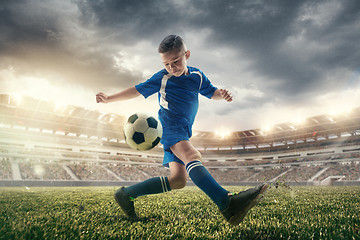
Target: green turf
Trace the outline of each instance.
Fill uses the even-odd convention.
[[[231,226],[225,222],[213,203],[200,191],[194,186],[160,195],[145,196],[136,199],[135,206],[142,221],[135,222],[129,221],[123,214],[113,198],[114,187],[96,187],[32,188],[0,188],[0,239],[290,239],[359,239],[360,215],[360,187],[314,187],[270,188],[263,201],[253,209],[239,226]],[[242,191],[246,187],[228,187],[232,191]]]

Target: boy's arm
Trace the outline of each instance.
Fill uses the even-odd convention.
[[[228,90],[224,89],[216,89],[212,97],[211,98],[211,99],[218,100],[224,99],[229,102],[231,102],[233,98],[231,93]]]
[[[135,86],[131,87],[130,87],[120,92],[109,96],[101,92],[96,95],[96,99],[97,103],[106,103],[118,101],[126,100],[134,98],[140,95],[140,94],[135,87]]]

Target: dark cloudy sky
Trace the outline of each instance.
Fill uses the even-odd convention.
[[[19,95],[28,95],[60,104],[71,104],[102,111],[128,115],[136,111],[157,112],[156,96],[145,100],[141,97],[132,100],[104,105],[95,103],[95,94],[100,91],[111,94],[143,81],[163,67],[157,51],[158,44],[167,34],[178,34],[184,38],[191,53],[188,64],[200,68],[210,79],[214,85],[232,91],[235,99],[232,103],[213,101],[201,97],[199,113],[194,129],[214,131],[222,127],[232,130],[243,130],[266,127],[276,123],[295,122],[310,116],[326,113],[336,113],[360,106],[360,1],[353,0],[335,1],[258,1],[254,0],[244,1],[227,0],[217,1],[183,0],[169,1],[151,0],[146,1],[120,0],[104,1],[68,0],[1,0],[0,5],[0,93]]]

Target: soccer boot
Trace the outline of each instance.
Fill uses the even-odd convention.
[[[129,195],[127,195],[124,191],[124,187],[122,187],[115,191],[114,196],[114,197],[116,201],[122,209],[127,216],[133,220],[137,220],[139,219],[135,212],[134,203],[131,199]]]
[[[260,200],[260,196],[267,190],[268,186],[265,182],[264,184],[258,186],[229,196],[229,206],[225,209],[220,211],[226,220],[228,222],[232,225],[238,225],[244,218],[250,209],[256,205]]]

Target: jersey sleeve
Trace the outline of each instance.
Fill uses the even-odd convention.
[[[135,87],[140,94],[147,98],[160,90],[161,80],[161,72],[159,72],[155,74],[150,78],[144,82],[137,85],[135,85]]]
[[[202,76],[202,82],[200,88],[200,94],[210,99],[213,95],[215,91],[217,88],[213,86],[209,79],[205,76],[205,74],[201,72]]]

